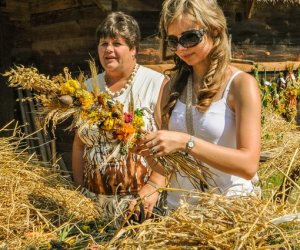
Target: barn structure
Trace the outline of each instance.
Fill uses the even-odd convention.
[[[166,68],[173,61],[160,59],[159,52],[159,44],[158,23],[161,7],[163,0],[55,0],[0,0],[0,74],[14,64],[32,65],[36,67],[43,73],[51,75],[61,72],[64,66],[68,66],[72,72],[84,71],[88,70],[87,60],[92,57],[97,60],[95,34],[95,30],[98,25],[109,12],[119,10],[129,13],[137,19],[140,25],[142,38],[140,52],[138,56],[138,63],[160,70]],[[258,63],[263,68],[269,70],[285,70],[288,63],[296,69],[300,64],[300,0],[219,0],[227,18],[231,44],[233,63],[250,72],[254,63]],[[7,87],[4,78],[0,75],[0,128],[14,119],[22,121],[22,112],[20,105],[15,100],[18,96],[17,91]],[[63,157],[67,169],[70,169],[70,158],[71,152],[72,134],[68,134],[61,128],[57,133],[56,145],[52,145]]]

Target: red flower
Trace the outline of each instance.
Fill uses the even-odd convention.
[[[126,112],[125,111],[124,116],[125,123],[130,123],[133,119],[133,115],[130,113]]]

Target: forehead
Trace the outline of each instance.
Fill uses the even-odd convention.
[[[121,36],[119,35],[115,35],[117,36],[112,36],[100,37],[100,41],[114,41],[125,42],[125,39]]]
[[[196,29],[200,29],[201,27],[199,23],[190,15],[186,14],[187,15],[183,15],[179,16],[176,18],[168,25],[167,30],[167,35],[173,35],[177,36],[181,34],[186,31]]]

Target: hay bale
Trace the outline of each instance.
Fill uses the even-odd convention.
[[[0,243],[3,245],[1,249],[6,247],[10,249],[19,249],[25,246],[40,246],[44,244],[48,244],[51,239],[56,240],[59,235],[59,230],[62,225],[95,220],[99,215],[93,202],[76,190],[69,179],[65,177],[56,169],[42,167],[34,155],[29,155],[24,151],[20,151],[20,147],[23,143],[22,138],[12,137],[6,138],[0,138],[0,239]],[[18,134],[14,131],[14,135]]]
[[[291,212],[289,209],[284,209],[269,200],[265,202],[254,197],[226,197],[214,194],[200,193],[192,194],[199,199],[199,203],[194,206],[185,203],[178,209],[169,216],[162,218],[158,221],[149,220],[140,225],[131,226],[124,228],[106,245],[106,249],[215,249],[229,250],[236,249],[272,249],[270,248],[294,249],[300,245],[300,238],[299,234],[300,226],[300,221],[296,223],[290,221],[280,224],[275,225],[273,222],[274,219]]]

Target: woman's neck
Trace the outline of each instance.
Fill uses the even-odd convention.
[[[131,87],[132,83],[133,85],[134,78],[136,74],[139,67],[139,65],[135,64],[132,69],[130,69],[127,71],[120,72],[115,79],[115,81],[112,80],[115,78],[108,78],[112,76],[113,75],[107,75],[108,72],[105,72],[104,78],[105,82],[104,86],[107,93],[113,97],[114,97],[118,96],[125,92],[127,88]]]
[[[122,83],[126,82],[132,73],[134,69],[136,62],[127,65],[121,69],[109,70],[105,71],[105,79],[107,86],[120,85],[122,85]]]
[[[192,78],[194,83],[201,83],[209,68],[209,65],[207,64],[202,63],[200,66],[200,64],[198,65],[194,65],[193,67],[193,71]]]

